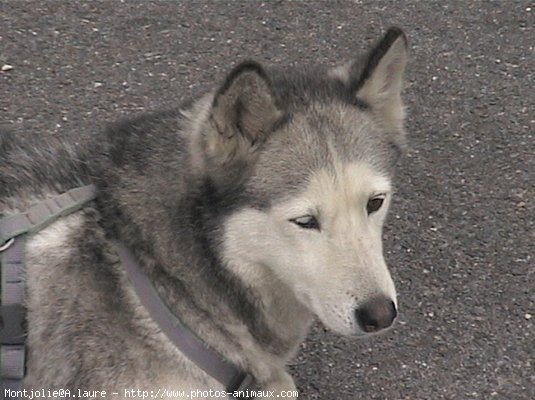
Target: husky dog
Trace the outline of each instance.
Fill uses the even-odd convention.
[[[205,346],[253,377],[262,393],[286,393],[286,398],[296,398],[294,382],[285,368],[315,317],[334,332],[351,336],[368,336],[390,327],[397,316],[396,291],[382,254],[381,231],[391,199],[394,167],[405,146],[404,109],[401,99],[402,77],[407,59],[405,34],[393,27],[366,55],[334,68],[320,67],[280,69],[246,61],[234,68],[218,88],[171,111],[150,114],[111,126],[103,136],[76,138],[78,145],[36,145],[3,133],[0,142],[0,212],[5,215],[26,210],[31,205],[81,185],[96,184],[96,200],[31,235],[26,243],[27,364],[23,387],[29,390],[69,389],[76,395],[100,398],[97,392],[79,392],[75,390],[106,391],[114,399],[131,398],[134,389],[163,398],[177,398],[170,390],[184,390],[199,398],[210,398],[207,390],[223,391],[221,383],[203,371],[167,338],[135,293],[114,244],[117,239],[129,247],[165,305]]]

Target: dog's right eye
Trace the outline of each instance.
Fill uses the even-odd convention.
[[[302,228],[307,229],[313,229],[320,230],[320,226],[319,223],[315,217],[311,215],[308,215],[304,216],[292,219],[289,221],[297,225]]]
[[[376,197],[369,200],[366,207],[368,215],[373,213],[379,210],[381,207],[384,201],[384,197]]]

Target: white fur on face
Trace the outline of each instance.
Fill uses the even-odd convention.
[[[381,236],[383,224],[391,197],[391,188],[389,179],[373,170],[370,165],[362,162],[342,164],[338,162],[333,170],[322,170],[312,175],[305,190],[298,196],[275,206],[268,213],[248,208],[233,215],[226,223],[225,248],[226,258],[234,265],[248,265],[247,269],[238,270],[238,274],[252,286],[263,287],[270,273],[286,285],[297,299],[320,318],[323,323],[334,331],[348,335],[363,334],[355,320],[355,309],[373,297],[380,295],[386,296],[396,303],[396,291],[383,257]],[[316,216],[321,229],[304,229],[290,220],[309,215]],[[369,199],[378,195],[384,195],[384,203],[378,211],[368,215],[366,206]]]

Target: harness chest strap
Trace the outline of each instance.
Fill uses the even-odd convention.
[[[58,219],[80,209],[87,203],[96,198],[96,188],[93,184],[73,189],[53,198],[48,199],[33,206],[25,212],[0,218],[0,273],[1,277],[0,296],[1,303],[0,314],[0,390],[20,390],[25,372],[25,334],[24,281],[24,257],[25,241],[28,234],[39,231]],[[117,242],[116,246],[119,256],[140,301],[163,332],[182,353],[208,374],[224,385],[228,393],[239,391],[253,390],[257,387],[254,378],[226,360],[214,350],[207,347],[204,342],[192,332],[165,306],[148,277],[144,274],[131,251],[123,243]]]
[[[22,276],[25,242],[25,238],[21,237],[18,241],[11,240],[4,246],[4,250],[0,255],[1,281],[0,341],[0,387],[2,395],[6,389],[21,390],[21,381],[24,376],[25,348],[24,344],[25,338],[24,326],[25,312],[23,307],[24,295],[24,281]]]
[[[25,345],[26,336],[25,327],[26,314],[24,304],[25,287],[24,282],[24,254],[26,238],[29,233],[37,232],[61,217],[69,214],[81,208],[88,202],[94,199],[96,194],[95,187],[91,185],[73,189],[56,197],[45,200],[29,208],[26,212],[7,216],[0,219],[0,364],[0,388],[3,394],[8,389],[17,391],[21,389],[25,371],[26,350]]]

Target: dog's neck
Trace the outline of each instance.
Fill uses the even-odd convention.
[[[202,242],[191,226],[192,221],[183,221],[180,231],[171,232],[172,226],[176,228],[171,217],[168,222],[155,227],[148,224],[134,224],[147,227],[147,231],[139,232],[126,221],[116,234],[134,251],[143,270],[149,275],[163,302],[183,323],[206,343],[230,361],[253,374],[260,380],[270,380],[275,371],[280,371],[292,356],[305,335],[312,319],[310,314],[295,298],[289,289],[279,281],[266,269],[251,265],[224,263],[215,255],[215,243],[208,237]],[[124,216],[130,213],[120,212]]]

